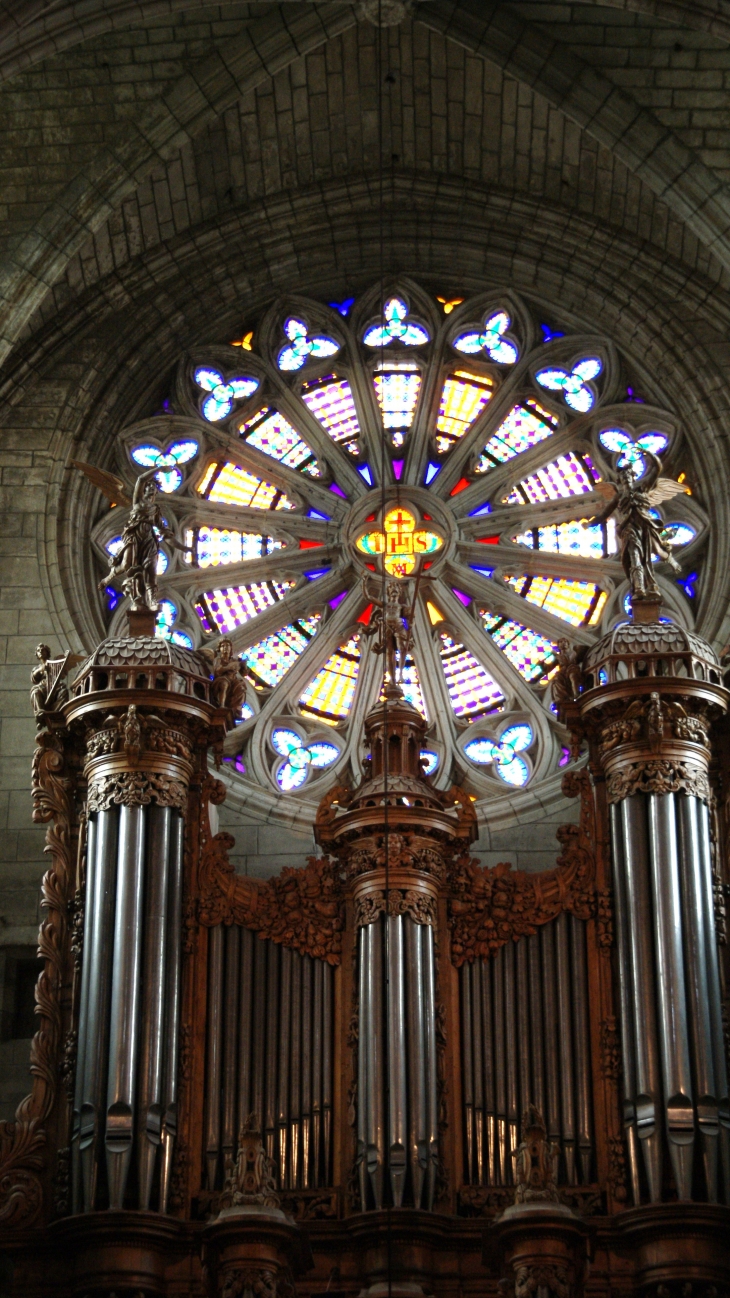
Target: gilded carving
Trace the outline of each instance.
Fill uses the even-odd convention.
[[[582,770],[565,774],[562,787],[567,796],[581,796],[580,824],[561,826],[557,835],[563,849],[554,870],[536,874],[514,871],[509,864],[502,863],[492,868],[482,867],[464,852],[456,861],[451,874],[452,894],[450,901],[451,960],[458,968],[466,961],[490,956],[508,941],[530,934],[565,910],[582,919],[591,918],[596,910],[595,872],[595,815],[589,774]]]
[[[130,770],[105,775],[89,784],[87,804],[89,813],[105,810],[113,805],[147,805],[154,802],[161,806],[168,806],[184,811],[187,799],[187,788],[185,784],[167,775],[143,770]]]
[[[326,858],[309,857],[303,868],[285,867],[279,876],[267,881],[260,881],[237,875],[227,856],[236,842],[229,834],[219,832],[206,846],[201,863],[199,896],[197,905],[199,922],[208,927],[223,923],[237,923],[287,947],[335,965],[340,963],[344,912],[340,867]]]
[[[706,771],[688,762],[662,759],[631,762],[625,767],[608,775],[606,785],[609,802],[615,803],[637,792],[663,794],[674,792],[683,792],[708,802],[710,795],[709,779]]]
[[[418,924],[425,924],[435,927],[437,918],[435,898],[417,889],[400,890],[396,889],[388,891],[387,904],[387,913],[391,916],[409,914]],[[379,915],[386,912],[386,900],[384,891],[378,890],[357,898],[355,904],[355,922],[357,927],[363,927],[375,921]]]

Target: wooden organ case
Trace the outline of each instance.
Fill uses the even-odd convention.
[[[341,1298],[514,1292],[515,1298],[626,1293],[662,1298],[715,1298],[730,1285],[730,1144],[724,978],[724,853],[728,816],[726,695],[715,653],[696,636],[659,622],[619,627],[589,652],[580,682],[561,678],[555,689],[575,742],[589,757],[567,771],[562,788],[581,803],[578,822],[560,829],[556,868],[540,874],[482,867],[469,855],[477,824],[471,800],[458,786],[439,794],[420,771],[424,721],[393,686],[366,720],[369,766],[358,788],[333,787],[320,804],[314,832],[321,854],[264,882],[236,875],[229,861],[230,835],[212,832],[210,808],[225,796],[207,761],[235,719],[215,702],[208,666],[196,653],[144,635],[105,641],[78,672],[67,701],[42,716],[33,768],[34,819],[48,824],[40,950],[46,964],[36,992],[40,1026],[32,1052],[33,1090],[0,1136],[1,1243],[25,1298],[150,1298],[169,1295]]]

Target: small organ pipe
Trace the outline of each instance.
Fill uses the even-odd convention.
[[[503,947],[504,959],[504,998],[506,1057],[508,1135],[509,1143],[507,1157],[507,1183],[512,1183],[514,1164],[511,1156],[517,1148],[519,1141],[519,1124],[520,1120],[518,1086],[518,1071],[516,1027],[515,980],[514,944],[510,941]]]
[[[407,1166],[405,1022],[405,1001],[403,935],[403,920],[401,915],[387,917],[388,942],[387,947],[389,990],[387,1002],[388,1034],[388,1085],[389,1095],[388,1118],[388,1164],[391,1192],[394,1206],[399,1208],[402,1204]]]
[[[217,925],[209,930],[208,988],[208,1015],[205,1122],[206,1160],[208,1188],[211,1192],[215,1189],[220,1147],[221,1129],[221,1087],[223,1015],[224,965],[224,930],[222,925]]]
[[[636,1207],[641,1203],[638,1138],[636,1128],[636,1076],[634,1042],[631,1026],[632,1010],[634,995],[629,957],[628,923],[625,892],[625,862],[621,813],[618,804],[612,804],[610,808],[614,894],[613,900],[616,931],[618,974],[620,1032],[623,1067],[623,1122],[626,1131],[633,1202]]]
[[[160,1207],[162,1212],[168,1212],[174,1145],[177,1133],[177,1100],[181,991],[182,900],[184,867],[184,821],[181,813],[173,809],[172,819],[166,971],[165,1012],[165,1072],[163,1092],[162,1164],[160,1190]]]
[[[165,993],[165,967],[167,944],[171,823],[171,809],[153,804],[148,809],[148,832],[144,916],[143,977],[141,993],[141,1037],[139,1050],[138,1145],[139,1206],[143,1210],[149,1209],[158,1152],[162,1134],[162,1099]]]
[[[471,964],[472,1018],[472,1036],[474,1087],[474,1139],[476,1166],[475,1177],[477,1184],[483,1184],[484,1122],[483,1064],[481,982],[478,963]]]
[[[291,1139],[290,1170],[288,1184],[293,1189],[300,1185],[299,1159],[300,1155],[301,1079],[301,1041],[302,957],[298,952],[292,952],[291,989],[291,1063],[290,1086],[290,1131]]]
[[[663,795],[648,794],[650,863],[653,889],[660,1040],[666,1121],[670,1155],[680,1200],[691,1198],[694,1119],[686,1013],[687,1009],[682,944],[682,924],[675,814],[675,797],[672,793]]]
[[[660,1200],[662,1179],[661,1139],[657,1116],[660,1091],[660,1072],[655,1003],[655,986],[652,938],[652,905],[650,891],[645,809],[643,795],[634,794],[620,802],[623,835],[626,893],[632,997],[632,1015],[636,1068],[636,1126],[648,1181],[650,1198],[654,1202]]]
[[[221,1146],[224,1170],[233,1157],[237,1139],[236,1116],[238,1058],[238,1035],[240,972],[240,929],[236,924],[225,927],[225,991],[223,1011],[222,1088],[221,1125]]]
[[[84,909],[85,921],[79,1005],[75,1094],[72,1118],[72,1201],[74,1214],[81,1210],[82,1200],[79,1145],[84,1086],[85,1063],[87,1047],[88,1007],[96,907],[95,893],[99,872],[96,856],[97,816],[93,814],[89,819],[87,829]]]
[[[500,947],[493,958],[494,1020],[494,1043],[496,1111],[498,1154],[498,1166],[499,1184],[506,1185],[509,1181],[509,1156],[507,1138],[507,1106],[505,1028],[504,993],[504,947]]]
[[[592,1154],[588,1006],[587,1002],[588,982],[585,946],[585,931],[583,922],[571,914],[570,927],[573,986],[574,1064],[576,1079],[576,1088],[578,1151],[582,1184],[588,1184],[591,1180]]]
[[[706,934],[705,954],[707,963],[707,982],[719,1123],[719,1140],[723,1177],[723,1196],[726,1203],[730,1203],[730,1105],[728,1099],[728,1079],[722,1016],[722,995],[715,923],[712,855],[708,807],[703,803],[697,803],[696,809],[701,860],[701,878],[703,893],[703,915]]]
[[[312,1039],[312,986],[313,976],[312,959],[308,955],[303,957],[302,988],[302,1102],[301,1106],[302,1118],[302,1185],[308,1189],[313,1183],[311,1176],[311,1118],[312,1104],[311,1095],[312,1073],[311,1053]]]
[[[699,839],[696,798],[686,795],[677,799],[680,837],[680,851],[679,855],[684,922],[683,927],[686,986],[693,1068],[693,1086],[707,1193],[711,1202],[717,1202],[718,1145],[718,1108],[713,1055],[708,982],[707,937],[703,903],[702,856]]]
[[[276,1164],[276,1083],[278,1048],[277,1043],[279,1024],[279,946],[267,941],[267,973],[266,1014],[267,1029],[266,1040],[265,1103],[264,1142],[267,1156]]]
[[[140,1008],[140,980],[145,841],[145,807],[121,805],[120,812],[117,870],[117,901],[115,923],[109,1049],[109,1068],[105,1143],[110,1205],[111,1209],[122,1209],[132,1153]]]
[[[359,994],[358,1045],[357,1148],[361,1210],[365,1211],[368,1199],[367,1192],[367,1152],[369,1101],[368,1061],[370,1052],[369,1047],[371,1038],[369,996],[370,938],[371,924],[359,927],[358,934],[359,955],[358,984]]]
[[[383,966],[383,927],[379,919],[371,925],[368,999],[371,1007],[370,1025],[371,1035],[369,1078],[368,1089],[369,1111],[367,1149],[368,1171],[376,1208],[380,1209],[383,1205],[383,1182],[385,1135],[384,1126],[383,1101],[385,1077],[384,1065]]]
[[[408,915],[404,919],[405,950],[409,1004],[406,1018],[408,1061],[408,1160],[411,1172],[414,1206],[421,1207],[424,1179],[428,1164],[426,1125],[426,1071],[424,1017],[424,977],[420,928]]]
[[[323,962],[323,1005],[322,1028],[322,1104],[323,1150],[322,1184],[329,1185],[331,1174],[332,1110],[333,1101],[332,1092],[333,995],[333,973],[330,965]]]
[[[79,1147],[83,1205],[84,1211],[90,1211],[95,1207],[100,1151],[103,1106],[107,1080],[110,996],[112,973],[114,916],[116,892],[119,808],[115,806],[97,813],[94,852],[96,881],[93,895],[94,907],[92,916],[88,917],[85,944],[89,949],[89,977],[86,1044],[83,1061],[83,1084],[80,1113]]]
[[[422,948],[422,961],[424,977],[424,1023],[426,1050],[426,1097],[428,1165],[426,1181],[426,1207],[431,1211],[434,1205],[439,1159],[439,1109],[436,1019],[436,970],[433,928],[427,925],[420,925]]]
[[[292,952],[287,948],[281,948],[280,954],[281,964],[280,974],[281,980],[279,1007],[279,1022],[278,1041],[279,1047],[277,1109],[279,1181],[283,1188],[287,1183],[287,1168],[289,1109],[289,1060],[292,1032],[291,1009],[291,974]]]
[[[483,958],[479,963],[481,983],[483,1056],[484,1068],[484,1094],[486,1147],[485,1168],[486,1184],[491,1185],[497,1184],[496,1169],[496,1120],[494,1074],[494,1049],[492,1023],[492,961]]]
[[[313,1032],[312,1055],[312,1132],[311,1136],[312,1152],[312,1185],[316,1187],[320,1184],[322,1089],[322,1026],[323,1004],[323,964],[321,960],[314,960]]]
[[[466,1148],[467,1184],[472,1183],[474,1176],[474,1133],[475,1129],[474,1114],[474,1092],[473,1085],[474,1071],[473,1052],[472,977],[472,964],[468,962],[463,964],[461,969],[463,1061],[463,1071],[462,1086],[466,1131]]]

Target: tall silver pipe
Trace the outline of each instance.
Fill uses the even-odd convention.
[[[574,995],[573,1005],[574,1054],[576,1078],[576,1100],[578,1152],[582,1184],[591,1183],[592,1160],[591,1086],[588,1011],[588,981],[585,942],[585,926],[583,921],[571,915],[570,919],[571,951]]]
[[[648,795],[650,862],[653,888],[660,1040],[666,1122],[670,1156],[680,1199],[689,1199],[691,1194],[694,1135],[694,1118],[687,1024],[687,1008],[682,943],[682,926],[674,794]]]
[[[264,1145],[268,1158],[276,1164],[276,1082],[278,1055],[279,1015],[279,983],[280,947],[272,941],[266,941],[267,951],[266,1042]]]
[[[714,910],[713,869],[708,807],[703,803],[698,803],[696,808],[699,843],[701,854],[701,879],[703,887],[703,913],[705,929],[707,936],[705,951],[707,966],[707,982],[713,1049],[713,1060],[718,1103],[719,1139],[723,1176],[723,1197],[726,1203],[730,1203],[730,1105],[728,1099],[728,1078],[722,1017],[722,996]]]
[[[717,1202],[719,1120],[713,1053],[707,950],[708,936],[704,913],[703,863],[699,837],[697,800],[692,796],[684,795],[677,799],[681,848],[679,854],[684,924],[683,928],[689,1034],[692,1047],[693,1085],[707,1195],[711,1202]]]
[[[333,1065],[332,1055],[333,1037],[333,971],[330,965],[323,961],[323,1004],[322,1027],[322,1105],[323,1151],[322,1184],[328,1186],[331,1182],[332,1109],[333,1105],[332,1085],[333,1081],[332,1073]]]
[[[497,1138],[495,1098],[495,1065],[492,1020],[492,962],[488,959],[481,959],[478,963],[481,985],[482,1027],[484,1080],[485,1135],[486,1140],[485,1169],[486,1183],[491,1186],[497,1183],[496,1174]]]
[[[541,992],[542,982],[539,933],[535,932],[527,938],[529,973],[529,979],[531,1064],[532,1064],[531,1078],[533,1102],[544,1117],[545,1115],[544,1061],[544,1044],[542,1000]]]
[[[109,1066],[105,1142],[110,1204],[111,1209],[122,1209],[132,1153],[140,1011],[140,980],[145,842],[145,807],[121,805],[119,816],[116,904],[109,1044]]]
[[[238,1070],[238,1044],[240,969],[240,928],[233,924],[226,927],[224,964],[225,968],[224,982],[225,988],[223,1010],[223,1045],[221,1070],[222,1086],[221,1109],[221,1147],[224,1169],[233,1158],[237,1137],[236,1121]]]
[[[303,1185],[306,1189],[313,1184],[311,1173],[312,1160],[311,1156],[312,1096],[312,1008],[313,986],[313,962],[311,957],[307,955],[303,957],[302,978],[302,1084],[301,1088],[302,1136],[302,1177]]]
[[[493,958],[494,1038],[495,1084],[498,1166],[498,1184],[505,1185],[509,1184],[509,1160],[507,1110],[506,1066],[504,968],[504,947],[499,947]]]
[[[370,1023],[370,979],[369,974],[371,958],[370,943],[371,925],[364,925],[358,930],[359,948],[358,991],[359,1018],[358,1023],[358,1082],[357,1105],[357,1152],[361,1206],[362,1211],[366,1210],[368,1202],[367,1188],[368,1184],[367,1149],[369,1130],[368,1118],[370,1105],[369,1096],[368,1063],[370,1051],[371,1032]]]
[[[474,1074],[472,1024],[472,962],[465,962],[461,968],[461,999],[462,1021],[463,1061],[462,1086],[465,1120],[466,1184],[473,1184],[475,1163],[474,1154],[474,1097],[473,1078]]]
[[[220,1148],[221,1130],[221,1086],[223,1019],[224,967],[224,930],[222,924],[209,929],[208,974],[208,997],[207,1050],[205,1096],[205,1140],[208,1189],[215,1190]]]
[[[171,833],[171,809],[153,804],[148,810],[146,877],[144,911],[143,967],[141,995],[141,1031],[139,1069],[139,1095],[137,1121],[138,1145],[139,1204],[142,1210],[149,1209],[158,1152],[162,1135],[162,1104],[165,986]]]
[[[88,997],[86,1007],[86,1043],[83,1062],[83,1084],[80,1113],[79,1149],[84,1211],[91,1211],[95,1206],[102,1133],[104,1100],[107,1078],[110,1000],[113,954],[113,935],[116,894],[119,808],[115,806],[97,813],[94,849],[94,872],[96,876],[93,898],[93,915],[88,914],[85,936],[85,953],[88,946],[89,964]]]
[[[394,1206],[399,1208],[402,1203],[407,1169],[405,1019],[405,1006],[403,928],[402,915],[387,916],[387,948],[389,991],[387,1002],[388,1032],[388,1081],[389,1095],[388,1118],[388,1167],[391,1192]]]
[[[471,967],[473,1076],[474,1106],[475,1181],[480,1185],[484,1183],[484,1103],[481,980],[478,962],[472,962]]]
[[[376,1207],[380,1209],[383,1204],[383,1183],[385,1138],[383,1109],[384,1087],[384,1053],[383,974],[383,925],[378,918],[370,927],[370,958],[368,970],[369,987],[367,995],[370,1007],[370,1056],[368,1086],[368,1113],[366,1154],[369,1179]]]
[[[302,957],[298,952],[292,952],[291,989],[291,1040],[290,1063],[290,1129],[291,1135],[290,1168],[288,1184],[291,1188],[297,1188],[300,1184],[300,1170],[299,1166],[300,1152],[301,1086],[301,1039],[302,1033],[301,1014],[302,992]]]
[[[406,1019],[408,1059],[408,1155],[415,1208],[421,1207],[424,1180],[428,1164],[426,1121],[426,1049],[424,1023],[424,981],[421,937],[418,926],[409,915],[404,920],[408,998],[408,1007]]]
[[[431,1211],[434,1203],[439,1165],[439,1111],[436,1015],[436,963],[433,928],[428,924],[419,926],[421,934],[424,995],[424,1030],[426,1050],[426,1099],[428,1164],[426,1178],[426,1208]]]
[[[88,819],[86,840],[84,904],[84,931],[79,999],[75,1085],[72,1119],[71,1151],[72,1209],[75,1214],[81,1210],[82,1196],[79,1143],[80,1139],[81,1111],[83,1100],[85,1060],[87,1047],[88,1006],[95,905],[95,890],[99,873],[96,858],[96,843],[97,817],[95,813]],[[78,833],[84,832],[82,823]]]
[[[181,981],[182,906],[184,871],[184,821],[181,812],[173,809],[170,864],[165,1004],[165,1071],[163,1091],[162,1165],[160,1187],[160,1205],[162,1213],[168,1211],[174,1147],[177,1134],[177,1101],[180,1021],[182,986]]]
[[[279,1046],[277,1108],[279,1184],[283,1188],[287,1183],[288,1128],[289,1122],[289,1081],[290,1047],[292,1027],[291,1012],[291,976],[292,954],[289,948],[281,948],[279,1020]]]
[[[624,855],[626,912],[628,924],[631,1008],[636,1072],[636,1128],[643,1156],[651,1202],[661,1200],[662,1174],[661,1132],[658,1118],[661,1090],[652,935],[652,904],[650,891],[645,801],[643,794],[633,794],[620,803]]]
[[[253,1027],[252,1058],[252,1109],[258,1130],[263,1134],[265,1118],[264,1100],[265,1056],[266,1035],[269,1012],[267,1001],[267,953],[270,942],[261,938],[254,938],[254,987],[252,1001]]]
[[[321,1160],[322,1126],[321,1122],[322,1110],[322,1026],[323,1004],[323,962],[319,959],[314,959],[313,1030],[312,1057],[312,1183],[316,1188],[321,1182],[320,1164]]]
[[[515,989],[515,956],[514,943],[510,941],[503,946],[504,974],[504,997],[507,1097],[507,1132],[508,1138],[507,1183],[511,1184],[513,1180],[514,1165],[512,1155],[519,1145],[519,1106],[518,1083],[517,1032]]]
[[[620,1032],[622,1059],[622,1106],[624,1127],[626,1131],[633,1202],[636,1207],[641,1201],[638,1139],[636,1125],[636,1071],[632,1016],[634,996],[629,949],[629,937],[625,887],[625,861],[621,812],[618,804],[611,804],[610,813],[614,893],[613,899],[616,936]]]
[[[573,1037],[571,1017],[571,1004],[573,996],[570,970],[568,920],[567,912],[562,911],[555,922],[557,969],[557,985],[560,1029],[559,1035],[561,1091],[561,1122],[563,1151],[566,1168],[566,1177],[569,1185],[577,1182],[575,1156],[576,1148],[574,1072],[573,1067]]]
[[[516,981],[516,1017],[518,1025],[517,1040],[518,1046],[519,1074],[520,1116],[524,1113],[530,1103],[535,1103],[531,1083],[531,1068],[530,1049],[532,1033],[529,1024],[530,1001],[528,975],[528,948],[526,939],[522,938],[515,945]]]
[[[236,1135],[237,1139],[242,1125],[257,1108],[253,1095],[252,1056],[252,1041],[254,1030],[254,1018],[262,1018],[261,1009],[254,1015],[254,959],[255,945],[264,946],[250,929],[242,928],[240,935],[240,978],[238,1043],[239,1047],[237,1112],[238,1120]]]

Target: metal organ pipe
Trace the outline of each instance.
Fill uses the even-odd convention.
[[[138,1111],[137,1116],[138,1146],[139,1206],[144,1210],[149,1209],[158,1150],[161,1144],[162,1124],[162,1096],[165,996],[165,967],[167,944],[171,808],[153,805],[148,808],[148,843],[144,918]]]
[[[712,1050],[718,1108],[720,1154],[721,1158],[724,1202],[730,1203],[730,1103],[728,1099],[728,1077],[722,1016],[722,998],[714,907],[714,883],[708,807],[703,802],[697,802],[696,806],[700,855],[700,876],[703,897],[702,916],[707,937],[705,944],[705,956],[707,964],[707,983],[712,1042]]]
[[[82,957],[81,985],[80,989],[77,1052],[77,1063],[74,1104],[72,1116],[72,1200],[74,1213],[81,1210],[80,1151],[79,1146],[84,1084],[84,1064],[87,1046],[88,1006],[95,908],[95,892],[98,886],[98,867],[96,857],[96,841],[97,823],[96,816],[92,816],[88,823],[86,844],[85,899],[86,929]]]
[[[168,1211],[174,1147],[177,1131],[177,1102],[181,989],[182,904],[184,861],[184,820],[179,810],[173,809],[170,858],[165,1010],[165,1069],[163,1095],[162,1162],[160,1185],[160,1208],[163,1213]]]
[[[634,1040],[631,1023],[633,1000],[633,987],[629,954],[629,933],[625,887],[625,866],[621,812],[619,806],[615,804],[610,808],[614,896],[613,897],[617,952],[620,1036],[623,1066],[623,1119],[627,1140],[633,1201],[638,1206],[641,1201],[638,1139],[636,1125],[636,1073]]]
[[[587,981],[584,922],[566,914],[540,928],[537,934],[501,946],[491,958],[464,964],[460,972],[463,1034],[464,1121],[469,1122],[468,1097],[483,1098],[486,1148],[484,1160],[470,1163],[465,1154],[465,1172],[473,1184],[506,1186],[514,1182],[514,1153],[521,1137],[512,1114],[519,1104],[519,1117],[532,1103],[542,1112],[553,1140],[565,1150],[565,1132],[569,1147],[560,1172],[561,1182],[590,1184],[593,1156],[590,1059],[588,1046]],[[479,985],[479,1015],[475,1011],[474,986]]]
[[[229,925],[225,931],[224,979],[224,1004],[222,1018],[223,1041],[221,1069],[222,1073],[221,1135],[220,1140],[224,1169],[228,1160],[232,1158],[237,1136],[236,1123],[237,1079],[238,1059],[237,1024],[239,1016],[240,958],[240,932],[237,925]]]
[[[406,1148],[406,1063],[403,919],[400,915],[387,917],[388,940],[387,947],[389,994],[387,1000],[388,1034],[388,1090],[389,1094],[388,1117],[388,1163],[392,1200],[395,1207],[402,1206],[407,1163]]]
[[[222,925],[217,925],[209,931],[207,1052],[205,1122],[206,1160],[208,1189],[215,1190],[219,1158],[221,1130],[221,1089],[224,971],[224,930]]]
[[[408,1009],[407,1020],[408,1079],[408,1161],[410,1169],[414,1204],[420,1206],[422,1198],[424,1179],[428,1165],[426,1097],[426,1047],[424,1027],[424,994],[422,949],[420,929],[409,916],[404,916],[407,976],[409,985],[413,990]]]
[[[435,1201],[439,1154],[439,1108],[436,1017],[436,962],[434,934],[431,925],[420,925],[422,948],[422,961],[424,985],[424,1030],[426,1054],[426,1096],[428,1164],[426,1190],[426,1209],[432,1210]]]

